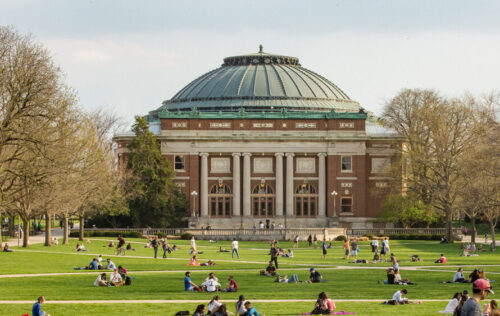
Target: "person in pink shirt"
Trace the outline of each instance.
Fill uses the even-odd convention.
[[[445,256],[443,255],[445,254],[441,254],[439,259],[434,262],[436,263],[440,263],[444,264],[447,263],[447,260]]]

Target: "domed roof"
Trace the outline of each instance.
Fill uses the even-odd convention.
[[[163,102],[163,106],[152,114],[165,108],[171,111],[188,111],[195,108],[199,111],[237,111],[242,108],[246,111],[273,111],[285,108],[289,110],[312,111],[328,111],[332,109],[351,111],[358,111],[360,108],[358,103],[350,99],[339,87],[320,75],[300,66],[298,58],[264,53],[261,45],[258,53],[225,58],[222,66],[201,76],[190,83],[176,94],[169,100]]]

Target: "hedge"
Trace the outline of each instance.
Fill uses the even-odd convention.
[[[347,239],[348,238],[344,235],[338,235],[335,239],[335,241],[346,241]]]
[[[180,239],[186,240],[190,240],[191,239],[193,235],[189,233],[184,233],[180,235]]]
[[[141,232],[136,232],[132,231],[130,232],[108,231],[95,231],[87,230],[85,231],[84,232],[84,237],[118,237],[118,235],[120,235],[125,238],[142,238],[143,236]],[[78,231],[74,231],[70,232],[69,237],[78,237],[80,236]]]
[[[392,240],[440,240],[444,236],[440,235],[420,234],[390,234],[389,237]]]

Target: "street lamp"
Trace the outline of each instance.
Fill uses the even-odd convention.
[[[195,191],[194,191],[190,193],[192,194],[191,195],[193,199],[193,206],[192,213],[192,217],[195,217],[196,215],[195,206],[196,196],[199,194]]]
[[[331,196],[332,195],[334,200],[333,201],[334,204],[333,209],[333,217],[334,217],[338,216],[336,214],[336,197],[338,194],[335,190],[331,192]]]

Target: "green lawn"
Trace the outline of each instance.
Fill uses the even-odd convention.
[[[294,250],[295,258],[279,258],[280,274],[297,274],[300,280],[306,280],[311,266],[316,267],[328,282],[317,284],[278,284],[271,278],[258,275],[269,259],[269,244],[265,242],[240,242],[240,260],[231,260],[231,253],[219,253],[219,246],[230,249],[230,241],[211,244],[206,241],[197,241],[198,247],[203,253],[198,256],[201,262],[213,259],[218,265],[211,267],[191,267],[186,265],[189,260],[189,241],[171,240],[171,245],[175,244],[181,249],[169,255],[167,260],[152,258],[153,250],[144,248],[145,241],[140,239],[128,239],[137,250],[127,252],[125,257],[114,255],[114,249],[107,247],[108,240],[91,240],[90,244],[84,243],[89,252],[77,253],[75,248],[77,241],[72,239],[70,244],[50,247],[35,245],[27,249],[13,247],[15,253],[0,253],[0,294],[1,300],[33,300],[43,294],[49,302],[44,308],[53,315],[80,315],[83,307],[86,314],[121,315],[125,314],[172,315],[179,310],[194,310],[196,303],[182,304],[173,303],[163,304],[132,303],[128,304],[87,304],[83,305],[49,304],[54,300],[201,300],[207,303],[213,295],[206,293],[186,293],[183,289],[184,271],[192,271],[192,281],[199,285],[212,270],[224,284],[229,274],[234,276],[240,288],[239,293],[220,293],[222,299],[234,302],[241,293],[249,299],[272,300],[286,299],[297,300],[305,299],[314,300],[320,291],[325,291],[334,299],[373,299],[379,301],[390,299],[395,291],[404,287],[408,289],[410,299],[440,299],[444,302],[425,302],[421,305],[403,306],[385,306],[377,302],[338,302],[337,308],[363,315],[389,315],[393,314],[422,315],[434,314],[445,307],[454,292],[470,289],[471,284],[443,284],[439,281],[451,280],[457,265],[471,265],[464,270],[471,271],[473,267],[483,267],[492,280],[496,278],[495,272],[500,272],[500,254],[487,252],[477,257],[460,257],[460,244],[442,245],[434,241],[391,241],[391,250],[400,261],[401,275],[418,284],[409,286],[384,285],[382,281],[386,277],[384,269],[390,263],[366,264],[354,264],[343,259],[342,242],[335,242],[326,259],[322,259],[320,248],[307,248],[307,243],[301,243],[300,248]],[[135,278],[131,286],[116,288],[94,288],[93,283],[99,271],[72,270],[74,266],[85,266],[98,254],[111,258],[116,264],[125,266]],[[269,315],[296,315],[313,310],[313,302],[286,302],[282,303],[255,303],[260,312]],[[31,307],[26,305],[2,304],[0,308],[7,315],[19,315]],[[368,242],[360,244],[360,258],[371,259],[372,255]],[[1,277],[10,274],[33,274],[38,273],[67,273],[71,274],[13,277]],[[444,252],[449,263],[445,265],[432,263]],[[408,262],[412,254],[418,254],[424,261],[419,263]],[[282,242],[280,248],[292,248],[292,242]],[[409,269],[426,266],[423,271]]]

